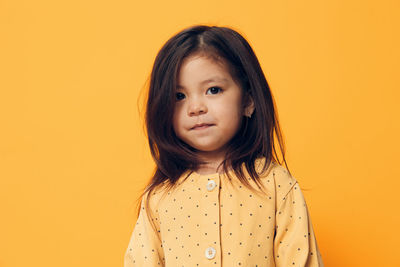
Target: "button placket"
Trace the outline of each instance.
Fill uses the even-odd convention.
[[[205,221],[204,222],[206,231],[207,231],[208,242],[203,245],[205,245],[204,249],[205,257],[206,259],[215,261],[218,263],[220,260],[220,216],[220,212],[219,205],[220,207],[219,198],[219,187],[220,179],[219,175],[207,177],[205,184],[207,190],[205,199],[206,205],[207,216],[204,217]]]

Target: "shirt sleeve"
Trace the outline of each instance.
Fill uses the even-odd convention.
[[[294,182],[287,194],[281,200],[276,213],[276,225],[274,241],[274,254],[276,265],[277,267],[284,266],[292,266],[311,267],[324,266],[313,229],[312,223],[305,200],[298,183],[294,179]]]
[[[137,221],[130,239],[129,244],[124,257],[124,267],[141,267],[146,266],[150,267],[157,266],[164,266],[164,254],[161,239],[160,232],[158,211],[154,212],[152,210],[150,201],[149,217],[145,208],[145,200],[147,193],[143,196],[141,203],[140,212]],[[153,221],[156,229],[152,227],[151,221]]]

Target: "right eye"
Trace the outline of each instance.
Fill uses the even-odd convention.
[[[176,100],[179,100],[177,101],[184,99],[185,97],[186,96],[182,93],[178,92],[177,94],[176,92]]]

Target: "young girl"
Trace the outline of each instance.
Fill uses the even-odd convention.
[[[230,267],[235,266],[324,266],[321,257],[306,204],[298,182],[285,167],[281,166],[275,149],[274,138],[275,133],[286,164],[282,139],[272,96],[268,84],[252,48],[240,34],[231,28],[200,25],[185,29],[168,40],[157,55],[151,75],[146,114],[146,125],[150,149],[157,166],[151,181],[142,194],[138,218],[124,258],[124,267],[140,267],[163,266],[169,267],[218,266]]]

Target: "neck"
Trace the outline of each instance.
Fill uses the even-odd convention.
[[[219,173],[223,172],[223,166],[218,166],[222,163],[223,159],[224,161],[225,153],[214,153],[198,152],[199,160],[206,162],[204,163],[206,164],[201,164],[196,171],[197,173],[202,174],[210,174],[219,172]]]

